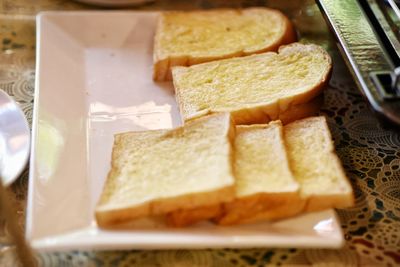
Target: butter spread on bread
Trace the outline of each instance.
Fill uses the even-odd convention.
[[[221,9],[202,11],[181,11],[165,12],[160,15],[154,41],[154,81],[171,80],[171,66],[187,66],[220,59],[253,54],[269,51],[276,51],[280,45],[290,43],[296,40],[296,36],[290,21],[280,11],[272,9],[260,8],[236,9]]]
[[[332,208],[344,208],[354,205],[354,198],[352,188],[335,153],[330,133],[325,117],[321,116],[298,120],[283,127],[283,136],[280,122],[273,122],[267,125],[237,126],[237,132],[234,145],[235,151],[234,169],[236,182],[235,189],[235,199],[229,202],[187,210],[182,210],[169,213],[166,221],[173,226],[185,226],[206,219],[212,219],[222,225],[229,225],[255,222],[265,220],[276,220],[290,217],[307,212],[317,211]]]
[[[136,218],[162,214],[175,210],[192,208],[220,203],[232,200],[234,193],[234,180],[231,163],[232,157],[231,141],[234,137],[234,128],[229,113],[223,113],[207,116],[189,123],[182,127],[170,130],[158,130],[139,132],[128,132],[115,135],[112,157],[111,168],[95,211],[97,223],[102,228],[129,221]]]
[[[294,43],[280,48],[278,53],[272,52],[222,60],[186,67],[174,67],[173,72],[173,81],[177,100],[183,120],[188,121],[213,112],[230,112],[236,124],[246,124],[265,123],[272,120],[277,120],[286,113],[298,105],[305,105],[319,95],[328,81],[332,66],[329,54],[319,46],[311,44],[306,45],[298,43]],[[290,121],[290,115],[284,118]]]
[[[284,127],[284,137],[288,155],[290,166],[296,180],[300,185],[300,191],[302,198],[307,199],[305,211],[316,211],[331,208],[344,208],[354,205],[354,197],[352,188],[346,176],[338,156],[336,155],[330,132],[324,115],[317,117],[311,117],[296,121],[289,124]]]
[[[235,200],[224,205],[223,215],[217,219],[219,224],[232,224],[245,223],[262,220],[274,220],[292,216],[302,211],[304,205],[299,196],[299,185],[294,178],[289,166],[282,134],[282,126],[280,122],[276,121],[266,125],[237,126],[237,134],[234,145],[235,151],[235,162],[234,166],[236,181],[235,194]]]
[[[262,220],[274,220],[292,216],[302,211],[305,202],[300,199],[299,190],[299,185],[295,180],[290,170],[282,135],[282,125],[280,121],[276,121],[265,125],[237,126],[236,136],[234,144],[235,156],[234,165],[234,170],[236,183],[235,188],[235,199],[228,203],[223,203],[219,206],[206,207],[181,211],[171,212],[167,217],[167,222],[173,226],[184,226],[205,219],[212,219],[222,225],[230,225],[242,223],[247,223]]]

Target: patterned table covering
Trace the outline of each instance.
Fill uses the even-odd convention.
[[[354,188],[356,197],[356,204],[352,209],[337,210],[346,241],[345,248],[338,250],[316,249],[245,249],[142,251],[73,251],[58,253],[36,253],[39,266],[208,266],[379,266],[400,266],[400,136],[398,132],[384,128],[379,124],[360,94],[342,60],[318,10],[312,1],[278,1],[230,1],[229,6],[267,5],[283,9],[291,18],[302,34],[302,41],[314,41],[324,46],[332,55],[334,62],[334,70],[330,85],[325,92],[325,103],[321,113],[326,115],[335,141],[336,149]],[[30,123],[32,119],[35,68],[35,15],[41,10],[65,10],[96,9],[93,7],[63,0],[1,0],[0,8],[0,88],[12,96],[20,104]],[[179,9],[225,7],[227,2],[220,0],[199,1],[169,0],[144,5],[135,9]],[[17,200],[16,209],[21,229],[24,227],[28,174],[27,168],[10,189]],[[0,249],[0,266],[16,266],[17,262],[12,249]],[[0,236],[6,235],[5,225],[0,225]]]

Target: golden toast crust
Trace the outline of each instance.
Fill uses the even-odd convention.
[[[308,116],[315,115],[315,108],[308,112],[303,112],[316,104],[305,105],[322,93],[323,89],[327,84],[331,75],[332,61],[328,53],[319,46],[311,44],[306,45],[298,43],[294,43],[280,47],[278,53],[271,52],[240,58],[229,59],[206,63],[190,67],[175,67],[173,71],[175,91],[183,121],[188,121],[215,112],[230,112],[236,124],[258,124],[280,119],[285,123]],[[277,72],[286,68],[289,73],[293,68],[300,73],[296,76],[300,83],[295,87],[291,87],[291,77],[280,76]],[[294,65],[292,61],[294,57],[303,58],[304,63],[310,65],[306,68]],[[245,79],[248,83],[235,82],[235,79],[242,79],[236,75],[242,67],[241,76],[249,76],[251,71],[251,81]],[[308,57],[312,60],[316,56],[321,69],[317,71],[314,67],[314,63],[307,61]],[[281,64],[277,67],[271,66],[265,75],[263,64]],[[285,90],[283,94],[274,88],[276,81]],[[221,79],[231,80],[232,87],[228,87]],[[220,73],[213,73],[214,69],[223,69],[225,77]],[[257,68],[257,73],[247,64],[254,64]],[[303,115],[298,116],[302,113],[292,112],[291,108],[302,111]],[[231,67],[235,67],[235,75],[230,72]],[[209,76],[210,83],[202,82]],[[309,75],[302,79],[302,75]],[[303,74],[302,71],[311,72]],[[196,81],[193,80],[195,74]],[[273,80],[269,75],[273,75]]]
[[[179,209],[187,209],[220,203],[232,200],[234,196],[234,181],[231,161],[233,156],[231,143],[235,134],[235,128],[229,114],[217,114],[194,121],[182,127],[169,130],[158,130],[139,132],[129,132],[116,135],[112,155],[111,169],[106,180],[101,197],[96,207],[95,214],[97,222],[100,227],[109,227],[128,222],[134,219],[147,216],[160,215]]]
[[[235,9],[218,9],[209,11],[171,12],[167,12],[160,15],[157,24],[157,28],[154,40],[154,45],[153,60],[154,64],[153,69],[153,79],[156,81],[172,80],[171,68],[175,66],[189,66],[206,62],[217,60],[243,56],[270,51],[276,51],[281,45],[295,42],[297,38],[296,33],[290,21],[284,14],[277,10],[266,8],[259,8]],[[273,15],[278,17],[282,26],[282,30],[279,34],[275,34],[274,39],[270,40],[265,46],[254,48],[244,46],[241,48],[236,48],[232,50],[227,50],[216,55],[214,53],[204,54],[199,56],[189,52],[182,53],[178,46],[172,54],[163,48],[163,38],[169,38],[168,34],[168,30],[166,26],[169,22],[169,16],[186,14],[187,20],[191,20],[191,16],[202,17],[205,22],[211,17],[215,17],[228,12],[235,13],[248,17],[253,16],[256,21],[261,14],[266,17]],[[223,42],[219,47],[217,43],[216,46],[220,51],[224,46]],[[238,21],[242,18],[240,15],[236,15]],[[182,25],[176,25],[176,27],[182,27]],[[207,48],[212,51],[212,47]]]
[[[319,211],[330,208],[346,208],[354,205],[354,196],[352,188],[341,163],[335,151],[330,131],[324,116],[311,117],[295,121],[285,126],[284,131],[285,142],[289,157],[289,163],[296,178],[300,185],[302,198],[306,199],[305,212]],[[304,158],[299,152],[309,156]],[[329,172],[323,171],[329,167]],[[313,156],[312,152],[317,155],[317,158]],[[306,171],[310,168],[312,171]],[[307,135],[307,139],[303,137]]]

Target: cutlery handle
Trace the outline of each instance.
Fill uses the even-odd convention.
[[[17,257],[22,266],[30,267],[37,266],[33,251],[27,243],[21,230],[18,226],[17,218],[15,212],[13,208],[16,206],[14,198],[8,191],[4,186],[0,178],[0,218],[5,220],[7,226],[12,240],[10,240],[12,244],[16,246],[16,251]]]

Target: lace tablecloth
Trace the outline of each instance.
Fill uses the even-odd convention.
[[[241,250],[235,249],[199,250],[139,251],[106,251],[102,252],[88,251],[74,251],[55,253],[37,253],[38,266],[237,266],[382,266],[396,266],[400,264],[400,134],[394,131],[382,128],[355,86],[318,11],[311,1],[230,1],[229,6],[266,5],[280,7],[290,16],[299,30],[303,32],[302,41],[312,41],[323,45],[332,55],[334,62],[334,70],[330,85],[325,92],[325,103],[321,113],[326,115],[334,138],[337,152],[353,185],[356,196],[356,204],[353,208],[337,211],[339,216],[346,241],[345,248],[338,250],[314,249],[261,249]],[[20,104],[30,123],[32,118],[35,69],[35,15],[41,10],[64,10],[95,9],[72,1],[54,0],[1,0],[0,5],[0,88],[12,96]],[[169,9],[206,8],[226,6],[226,2],[220,0],[210,1],[172,1],[159,1],[139,7],[141,9]],[[17,199],[16,211],[20,219],[21,230],[24,226],[28,175],[27,168],[10,189]],[[0,253],[0,266],[13,266],[17,264],[12,249],[2,249]],[[4,225],[0,225],[0,234],[5,236]],[[299,9],[300,4],[304,5]]]

